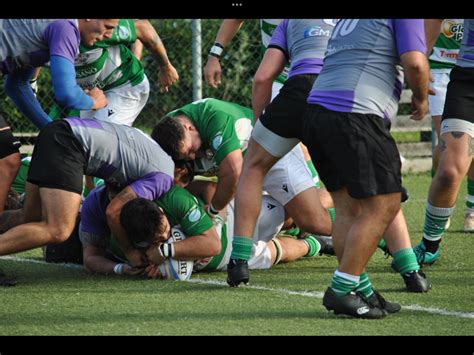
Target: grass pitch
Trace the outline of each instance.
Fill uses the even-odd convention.
[[[177,282],[137,279],[115,276],[88,275],[83,269],[42,263],[40,249],[0,259],[0,266],[6,273],[16,275],[19,283],[16,287],[0,288],[0,335],[470,335],[474,335],[474,234],[462,233],[465,185],[463,185],[450,228],[443,241],[441,259],[435,264],[424,268],[434,288],[426,294],[405,293],[403,279],[390,269],[390,261],[378,250],[369,264],[368,271],[374,285],[388,300],[402,303],[402,310],[381,320],[359,320],[336,316],[322,307],[322,295],[329,284],[337,263],[334,257],[314,257],[287,264],[278,265],[271,270],[251,272],[250,285],[232,289],[225,284],[226,272],[194,274],[189,282]],[[424,218],[424,206],[431,177],[427,174],[404,176],[404,183],[410,194],[410,199],[403,207],[414,245],[420,240]]]

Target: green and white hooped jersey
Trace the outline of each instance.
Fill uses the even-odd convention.
[[[441,32],[437,40],[429,57],[430,69],[450,69],[454,67],[458,56],[461,42],[463,37],[464,19],[446,19],[442,21]]]
[[[89,89],[97,87],[103,90],[108,90],[129,83],[134,86],[140,83],[144,80],[144,69],[141,63],[131,52],[127,45],[134,43],[137,38],[134,21],[129,19],[123,20],[122,18],[114,30],[111,38],[101,41],[90,47],[80,46],[80,53],[76,59],[75,65],[76,73],[76,82],[84,89]]]
[[[253,127],[253,111],[250,109],[237,104],[221,100],[210,98],[195,101],[167,114],[172,117],[183,114],[191,119],[199,132],[206,153],[206,157],[194,161],[195,175],[214,176],[218,175],[218,167],[222,160],[230,153],[237,149],[241,149],[243,154],[245,154]]]
[[[261,48],[262,58],[269,44],[272,37],[273,32],[282,20],[283,19],[261,19],[260,21],[261,35],[262,39]],[[287,79],[291,64],[287,63],[283,71],[276,80],[277,82],[284,83]]]

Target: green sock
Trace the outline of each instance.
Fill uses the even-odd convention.
[[[416,255],[411,247],[410,248],[402,249],[396,252],[393,257],[393,261],[397,269],[401,275],[407,274],[412,271],[419,271],[420,267],[417,261]]]
[[[329,214],[330,214],[331,222],[333,222],[333,224],[336,217],[336,215],[335,208],[329,208],[327,209]]]
[[[423,238],[430,241],[436,241],[440,240],[442,236],[445,231],[445,228],[449,218],[454,211],[454,207],[450,208],[444,208],[432,206],[427,200],[426,206],[424,227],[423,228]]]
[[[381,238],[379,242],[378,247],[379,248],[383,250],[384,250],[385,246],[386,248],[386,243],[384,239],[385,238]]]
[[[314,182],[315,182],[316,187],[319,188],[321,187],[319,176],[312,161],[313,160],[310,160],[306,162],[309,169]]]
[[[303,241],[308,245],[309,249],[308,253],[304,256],[308,257],[311,257],[315,255],[320,252],[321,246],[321,245],[317,239],[312,235],[306,235],[304,239],[303,237]]]
[[[466,207],[471,210],[474,209],[474,180],[468,179],[467,182],[467,188],[466,203]]]
[[[332,280],[331,287],[337,296],[341,297],[356,289],[359,283],[359,276],[352,275],[340,272],[336,270],[333,276]]]
[[[249,260],[251,256],[253,243],[252,238],[248,237],[235,236],[233,239],[232,246],[232,250],[231,257],[232,259],[236,259]]]
[[[373,293],[373,288],[369,278],[367,272],[363,272],[360,276],[359,284],[358,285],[355,290],[361,293],[367,298],[369,298]]]

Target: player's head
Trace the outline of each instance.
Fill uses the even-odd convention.
[[[174,185],[179,186],[183,188],[187,186],[193,181],[194,177],[194,167],[192,161],[187,161],[179,160],[175,162],[174,177]]]
[[[189,118],[184,115],[179,115],[175,117],[165,116],[153,129],[151,136],[175,161],[180,160],[193,160],[200,156],[199,151],[202,145],[200,135],[193,123]]]
[[[117,27],[119,19],[78,19],[79,29],[81,37],[81,42],[87,47],[93,46],[96,42],[101,41],[106,38],[111,38],[113,30]]]
[[[155,202],[142,198],[136,198],[126,203],[122,208],[120,215],[120,222],[133,245],[137,248],[143,249],[155,242],[162,242],[168,239],[170,232],[170,225],[166,216],[161,208]]]

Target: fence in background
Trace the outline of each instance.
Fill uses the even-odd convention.
[[[208,50],[212,45],[222,19],[203,19],[199,20],[181,19],[155,19],[151,21],[165,46],[170,60],[179,73],[180,79],[175,85],[171,86],[168,93],[161,93],[156,79],[159,71],[158,64],[145,49],[142,61],[147,75],[150,81],[150,96],[147,104],[134,124],[140,128],[149,129],[166,113],[201,97],[214,97],[251,107],[251,82],[260,62],[261,56],[261,38],[259,20],[255,19],[246,20],[238,34],[225,50],[221,60],[222,72],[222,84],[216,91],[210,88],[203,82],[202,69],[206,63]],[[0,94],[3,114],[8,120],[15,135],[20,136],[23,143],[23,152],[30,152],[37,132],[36,127],[20,114],[11,101],[3,92],[3,83],[0,78]],[[404,92],[400,109],[400,118],[394,121],[393,129],[397,131],[431,130],[430,122],[424,122],[418,125],[406,117],[409,105],[408,92]],[[43,108],[48,112],[53,103],[53,95],[48,70],[42,70],[38,81],[39,85],[38,98]],[[406,144],[399,146],[403,155],[410,159],[426,159],[431,153],[426,142],[422,142],[423,150],[418,143],[412,148]]]

